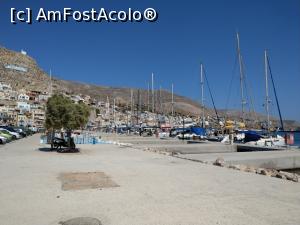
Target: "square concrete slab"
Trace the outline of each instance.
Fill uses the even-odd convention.
[[[69,190],[80,190],[89,189],[106,188],[119,187],[118,183],[117,185],[113,180],[111,180],[109,176],[102,172],[77,172],[73,173],[61,173],[59,177],[58,177],[62,184],[62,190],[68,191]]]

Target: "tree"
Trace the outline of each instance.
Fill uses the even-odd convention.
[[[53,147],[53,139],[55,130],[65,129],[68,135],[69,147],[70,147],[71,134],[72,130],[82,128],[87,124],[90,112],[90,108],[83,103],[76,104],[71,101],[72,100],[60,94],[56,94],[48,99],[46,107],[46,117],[45,124],[45,128],[52,131],[52,138],[51,147]]]

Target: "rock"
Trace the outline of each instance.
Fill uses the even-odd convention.
[[[285,179],[287,179],[285,175],[283,173],[279,172],[278,173],[276,176],[276,178]]]
[[[229,165],[229,167],[227,168],[238,170],[240,170],[240,165],[236,164],[238,165]]]
[[[78,218],[74,218],[63,222],[61,222],[58,224],[65,225],[102,225],[102,224],[98,219],[89,217],[76,217]]]
[[[289,180],[296,182],[300,181],[299,180],[298,176],[297,175],[297,174],[287,172],[281,171],[278,173],[282,176],[285,176],[286,179]]]
[[[249,166],[248,165],[244,171],[246,172],[255,173],[256,171],[257,170],[253,167]]]
[[[272,171],[271,169],[271,177],[277,177],[279,173],[278,171],[273,169]]]
[[[257,174],[262,174],[262,170],[264,170],[264,168],[257,168],[256,171]]]
[[[247,169],[248,167],[244,165],[239,165],[238,167],[240,171],[245,171],[243,172],[247,171]]]
[[[216,159],[214,163],[214,165],[224,167],[225,165],[225,160],[222,158],[220,157]]]
[[[258,173],[266,176],[270,176],[271,177],[273,173],[273,171],[269,169],[261,169],[260,167],[260,172]]]
[[[277,177],[278,173],[278,171],[274,169],[268,169],[262,168],[258,168],[257,170],[256,168],[256,173],[259,174],[271,177]]]

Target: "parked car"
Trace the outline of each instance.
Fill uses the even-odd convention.
[[[27,127],[22,126],[20,127],[14,127],[14,129],[19,130],[19,129],[23,131],[22,132],[26,134],[26,136],[32,135],[34,133]]]
[[[0,136],[0,144],[4,144],[7,143],[7,138],[6,138],[2,136]]]
[[[9,132],[5,131],[1,131],[0,129],[0,136],[1,136],[7,139],[7,142],[9,142],[13,140],[13,134],[12,136]]]
[[[0,126],[0,128],[2,128],[10,132],[17,133],[22,137],[25,137],[26,136],[26,132],[25,134],[22,129],[16,128],[9,126]]]
[[[33,132],[33,133],[37,133],[38,132],[38,128],[34,126],[30,126],[27,128]]]
[[[21,135],[16,132],[12,132],[6,129],[2,128],[0,128],[0,131],[4,132],[8,133],[7,132],[12,135],[14,139],[18,139],[21,138]]]

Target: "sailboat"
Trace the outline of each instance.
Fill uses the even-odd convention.
[[[237,53],[237,57],[239,64],[239,78],[240,86],[241,108],[241,116],[240,121],[229,120],[225,118],[224,130],[223,132],[227,133],[221,141],[223,143],[231,143],[232,141],[239,142],[243,142],[247,133],[249,133],[246,127],[245,109],[247,104],[246,97],[247,90],[246,86],[243,60],[241,52],[240,41],[240,37],[238,31],[236,34],[236,39],[237,45],[236,49]],[[250,101],[252,104],[253,105],[252,101]]]
[[[200,124],[198,125],[191,123],[190,128],[184,135],[179,135],[178,138],[183,139],[196,139],[205,140],[216,141],[220,141],[220,138],[207,133],[207,129],[205,129],[209,126],[209,122],[206,120],[205,115],[204,94],[204,83],[206,83],[207,87],[213,106],[216,116],[218,122],[220,125],[220,119],[216,108],[215,103],[209,83],[207,77],[205,69],[203,63],[201,63],[200,66],[200,72],[201,92],[201,115]]]
[[[284,145],[284,138],[280,136],[272,136],[270,132],[270,124],[269,105],[270,101],[269,97],[268,82],[268,71],[270,71],[270,75],[271,77],[277,105],[280,117],[281,127],[283,127],[280,110],[279,106],[276,92],[273,78],[271,72],[267,54],[267,51],[265,51],[265,74],[266,96],[266,100],[265,104],[267,116],[267,136],[262,136],[258,130],[249,130],[246,128],[245,107],[247,103],[245,97],[245,93],[247,93],[247,87],[245,83],[245,77],[243,65],[243,60],[241,52],[240,43],[239,33],[236,34],[237,44],[237,55],[239,63],[240,84],[241,100],[241,122],[238,123],[234,121],[229,120],[225,122],[225,129],[229,130],[229,132],[235,130],[235,133],[233,139],[235,142],[244,143],[263,146],[278,145]],[[229,135],[225,135],[224,139],[221,141],[224,143],[230,142]],[[250,102],[253,108],[252,100],[250,97]]]
[[[270,102],[268,80],[268,73],[270,70],[270,65],[269,63],[267,51],[265,50],[264,54],[265,74],[265,108],[267,116],[267,124],[266,128],[267,134],[266,136],[261,136],[258,140],[254,141],[247,142],[247,144],[262,146],[285,146],[285,140],[282,136],[275,134],[277,135],[271,135],[270,128],[270,119],[269,106]],[[281,124],[281,128],[283,128],[283,124],[280,110],[277,96],[273,78],[271,72],[270,73],[271,77],[274,91],[278,110],[279,112]]]

